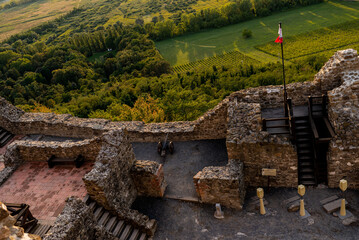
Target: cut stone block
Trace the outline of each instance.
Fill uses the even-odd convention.
[[[323,207],[326,211],[328,213],[332,213],[340,209],[341,205],[341,200],[343,199],[338,199],[334,201],[326,204],[324,205],[323,206]],[[347,201],[345,201],[346,206],[347,205]]]
[[[339,197],[337,195],[333,195],[333,196],[327,198],[320,201],[321,205],[323,205],[338,199]]]

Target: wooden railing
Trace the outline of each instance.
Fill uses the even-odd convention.
[[[29,209],[30,207],[29,205],[25,204],[21,204],[5,203],[9,212],[10,212],[10,215],[14,217],[16,221],[15,224],[17,226],[21,227],[25,229],[32,228],[36,226],[38,221],[36,218],[34,218]]]
[[[308,108],[309,112],[308,113],[309,115],[314,113],[319,112],[323,115],[320,116],[327,116],[327,100],[328,98],[326,94],[321,95],[323,96],[309,96],[308,99]],[[313,101],[317,101],[317,105],[321,105],[321,109],[319,110],[314,110],[313,107],[314,106]]]

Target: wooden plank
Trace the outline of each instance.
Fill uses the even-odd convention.
[[[296,195],[296,196],[290,198],[283,201],[282,204],[285,205],[286,205],[300,199],[300,196]]]
[[[139,229],[134,229],[129,239],[130,240],[136,240],[138,238],[139,234]]]
[[[262,176],[276,176],[276,169],[262,168]]]
[[[124,226],[125,225],[123,220],[119,221],[113,232],[113,235],[117,237],[120,233],[122,230]]]
[[[114,215],[108,222],[109,223],[107,223],[105,228],[109,231],[111,232],[116,223],[117,219]]]
[[[339,197],[337,195],[333,195],[333,196],[326,198],[320,201],[321,205],[324,205],[328,203],[338,199]]]
[[[332,213],[339,210],[341,206],[341,200],[343,199],[338,199],[334,201],[326,204],[324,205],[323,206],[323,207],[326,211],[328,213]],[[346,206],[347,205],[347,201],[345,201]]]
[[[106,211],[102,216],[99,221],[98,224],[102,226],[103,225],[105,225],[108,220],[109,216],[109,212]]]
[[[119,238],[121,239],[119,240],[125,240],[127,239],[129,235],[132,230],[132,226],[131,225],[127,225]]]
[[[140,240],[146,240],[146,234],[144,233],[142,233],[139,239]]]

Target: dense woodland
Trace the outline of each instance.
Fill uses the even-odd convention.
[[[81,28],[76,21],[87,9],[73,11],[65,16],[24,33],[13,36],[0,45],[0,95],[16,105],[28,111],[53,111],[59,113],[69,113],[81,117],[97,117],[115,120],[141,120],[146,122],[184,120],[193,120],[215,105],[230,93],[244,88],[264,85],[281,84],[281,63],[253,65],[242,64],[231,68],[220,66],[213,66],[210,70],[172,74],[169,63],[163,59],[156,49],[152,39],[156,39],[146,25],[126,26],[120,23],[107,28],[99,27],[92,31],[88,31],[88,26]],[[296,61],[286,67],[286,75],[290,82],[310,80],[327,59],[317,56]],[[320,1],[301,1],[257,0],[267,4],[269,13],[281,9],[278,4],[307,4]],[[213,27],[210,20],[202,12],[194,15],[200,25],[199,29]],[[67,28],[62,26],[72,26],[78,32],[70,35],[61,35]],[[249,1],[243,0],[232,3],[236,6],[245,6]],[[225,24],[233,23],[247,18],[241,15]],[[151,25],[155,28],[172,20],[163,20]],[[258,5],[255,12],[259,16],[264,16],[259,10]],[[98,54],[102,55],[91,61],[91,56]],[[223,10],[208,10],[208,14]],[[180,21],[174,26],[182,26]],[[197,27],[188,31],[198,31]],[[161,38],[172,36],[164,34]]]

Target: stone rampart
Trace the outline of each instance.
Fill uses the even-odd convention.
[[[163,197],[166,188],[166,184],[164,178],[164,173],[162,164],[153,161],[143,160],[137,160],[132,167],[131,171],[131,175],[137,190],[138,195],[142,196],[155,197]]]

